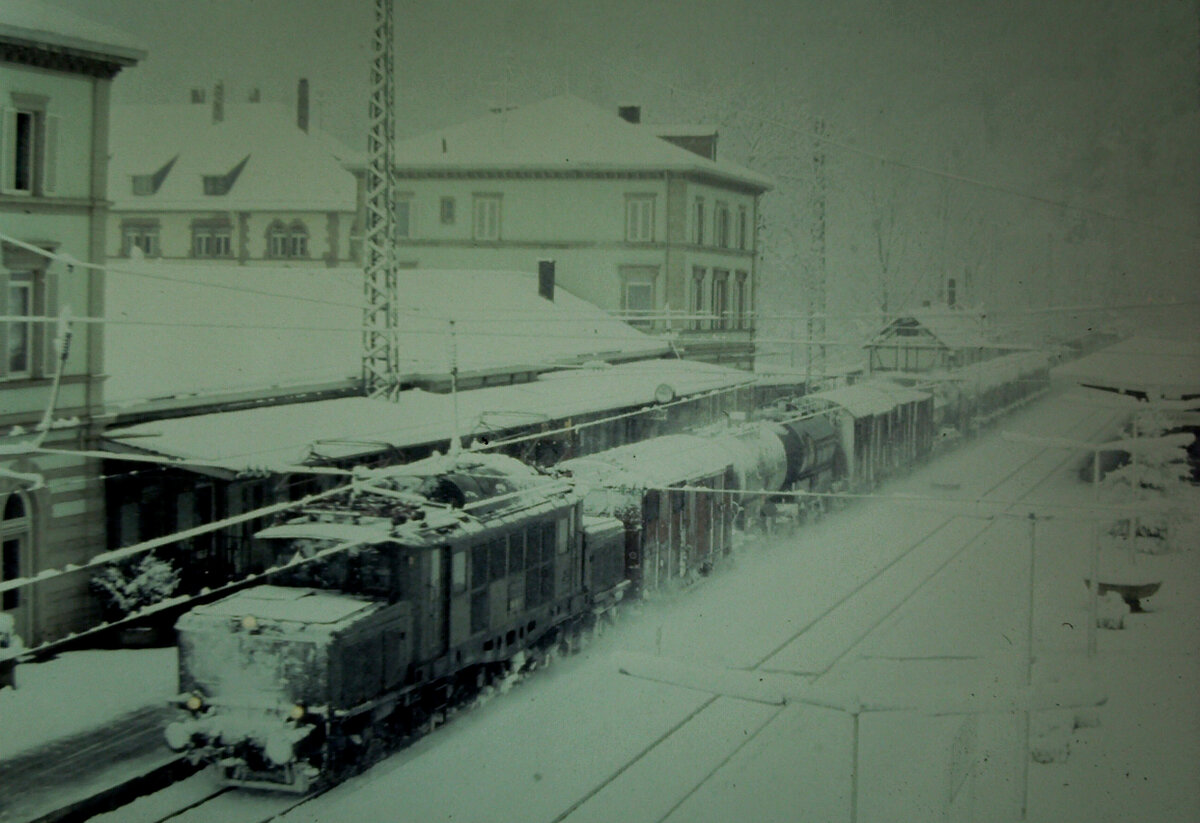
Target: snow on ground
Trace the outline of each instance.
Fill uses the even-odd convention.
[[[177,693],[176,649],[167,648],[138,650],[93,650],[69,652],[43,663],[22,663],[16,667],[17,689],[0,689],[0,760],[60,737],[97,727],[121,715],[148,705],[163,705]]]
[[[946,693],[1007,695],[1023,676],[1029,526],[1016,518],[953,520],[938,553],[977,534],[968,551],[948,561],[939,582],[901,606],[856,609],[842,635],[804,640],[776,653],[796,630],[821,614],[891,556],[945,519],[942,505],[863,500],[794,536],[747,546],[730,568],[687,593],[631,608],[626,619],[583,654],[527,680],[506,696],[460,717],[409,750],[288,815],[285,820],[625,821],[848,820],[853,722],[846,713],[791,702],[783,708],[625,676],[617,668],[630,652],[655,653],[700,665],[752,666],[761,660],[818,671],[856,634],[878,623],[877,631],[820,682],[851,696],[879,692],[921,696],[923,682]],[[1108,696],[1097,728],[1074,729],[1075,711],[1037,713],[1032,722],[1035,745],[1069,744],[1066,761],[1030,764],[1028,819],[1050,821],[1198,819],[1196,704],[1187,689],[1194,681],[1196,552],[1172,556],[1169,585],[1122,632],[1103,631],[1093,675]],[[1017,713],[987,714],[978,719],[903,712],[860,716],[860,821],[1013,820],[1019,818]],[[1088,530],[1060,511],[1039,526],[1035,681],[1082,681],[1086,592],[1082,582]],[[1034,453],[991,433],[884,490],[972,500]],[[1077,481],[1072,454],[1052,453],[1036,458],[1037,478],[1019,472],[996,488],[995,496],[1010,503],[1025,493],[1041,504],[1077,502],[1090,491]],[[1030,432],[1102,439],[1112,420],[1053,400],[1001,424]],[[948,555],[894,569],[914,585]]]
[[[650,654],[685,662],[692,668],[766,666],[811,673],[805,676],[776,673],[795,699],[822,670],[821,690],[867,701],[881,693],[903,701],[943,695],[1007,696],[1024,681],[1030,527],[1027,518],[956,518],[930,538],[923,556],[896,562],[889,571],[910,588],[943,563],[937,581],[903,604],[868,585],[854,608],[823,629],[792,637],[903,550],[947,520],[948,506],[931,499],[903,501],[862,500],[796,533],[749,540],[723,571],[682,593],[628,606],[620,622],[580,655],[559,661],[370,770],[288,814],[284,821],[622,821],[849,820],[853,727],[849,714],[792,700],[782,707],[620,674],[620,661]],[[1029,819],[1057,823],[1126,819],[1147,823],[1200,819],[1200,717],[1193,689],[1200,671],[1199,551],[1136,559],[1165,585],[1120,631],[1099,631],[1097,658],[1085,658],[1091,526],[1076,519],[1092,492],[1076,478],[1077,456],[1007,442],[994,431],[883,487],[883,493],[971,502],[986,492],[1008,504],[1029,493],[1012,513],[1023,514],[1032,502],[1044,506],[1036,530],[1034,682],[1097,685],[1108,701],[1096,711],[1037,711],[1031,719],[1032,741],[1045,760],[1029,764]],[[914,712],[866,713],[859,722],[860,821],[1008,821],[1019,817],[1018,713],[932,716]],[[42,717],[64,705],[84,716],[160,700],[174,689],[174,662],[163,652],[97,652],[118,664],[82,659],[15,716]],[[1051,399],[999,424],[1023,432],[1103,440],[1115,430],[1115,417]],[[185,823],[259,817],[261,795],[235,792],[220,809],[202,805],[178,818]],[[20,692],[0,692],[0,719],[12,716]],[[114,679],[95,687],[84,684],[83,671]],[[843,657],[845,645],[870,628],[870,638]],[[23,690],[40,666],[17,670]],[[994,514],[1004,506],[971,506],[971,513]],[[103,693],[107,704],[76,710]]]

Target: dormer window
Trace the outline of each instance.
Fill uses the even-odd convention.
[[[203,175],[203,189],[205,195],[214,196],[221,196],[229,193],[250,157],[247,156],[228,172],[220,175]]]
[[[156,171],[151,174],[138,174],[132,175],[132,194],[136,196],[148,196],[157,193],[163,182],[178,158],[177,154]]]

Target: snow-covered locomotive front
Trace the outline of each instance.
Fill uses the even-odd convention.
[[[194,760],[217,763],[223,782],[304,791],[330,766],[329,719],[399,683],[408,661],[403,640],[409,635],[409,604],[389,603],[331,591],[262,585],[192,610],[178,621],[181,701],[189,716],[168,726],[167,742],[175,750],[187,750]]]

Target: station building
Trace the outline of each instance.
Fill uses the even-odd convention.
[[[51,428],[42,426],[54,393],[62,337],[54,321],[67,306],[77,316],[103,316],[104,274],[83,264],[103,264],[106,252],[110,95],[115,76],[144,59],[145,51],[130,36],[34,0],[6,0],[0,7],[0,303],[0,449],[0,582],[31,579],[43,570],[85,561],[104,546],[104,501],[98,461],[83,457],[34,453],[34,446],[85,449],[97,440],[102,402],[102,325],[77,322],[62,371]],[[60,636],[86,623],[93,611],[84,577],[66,575],[40,584],[9,588],[0,593],[0,605],[28,646]]]

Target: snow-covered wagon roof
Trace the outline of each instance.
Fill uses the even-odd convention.
[[[1144,395],[1152,399],[1183,399],[1200,396],[1200,335],[1194,331],[1191,335],[1175,337],[1132,337],[1075,361],[1057,367],[1051,372],[1054,378],[1087,387],[1128,394]]]
[[[455,397],[412,389],[401,393],[395,402],[351,397],[165,419],[108,430],[109,446],[134,453],[145,453],[199,462],[227,472],[304,462],[313,458],[353,458],[398,448],[432,444],[447,440],[454,429]],[[656,389],[666,382],[679,398],[746,383],[746,372],[691,361],[656,360],[618,365],[605,369],[579,369],[520,384],[458,392],[457,401],[458,433],[471,440],[499,430],[611,409],[654,404]]]
[[[398,141],[395,148],[395,163],[401,174],[417,176],[447,171],[566,172],[595,172],[666,171],[699,173],[765,192],[774,185],[770,177],[723,160],[710,160],[657,137],[652,127],[630,123],[619,116],[616,109],[603,109],[571,95],[560,95]]]
[[[106,401],[113,408],[137,408],[179,399],[194,405],[242,393],[282,392],[336,384],[349,388],[362,372],[362,270],[345,268],[204,266],[153,261],[123,261],[106,277],[106,312],[111,321],[105,332]],[[617,360],[659,356],[669,351],[664,343],[635,329],[558,286],[553,302],[539,296],[536,274],[507,271],[407,270],[399,275],[402,375],[413,383],[448,375],[454,351],[460,375],[538,372],[591,360]],[[456,320],[453,342],[449,320]]]
[[[929,398],[929,394],[888,383],[878,382],[837,388],[812,395],[828,401],[842,408],[852,416],[857,418],[887,414],[900,405],[916,402]]]
[[[356,180],[343,165],[353,154],[351,149],[316,129],[301,130],[288,107],[278,103],[225,103],[223,119],[214,123],[212,106],[196,104],[156,104],[116,106],[112,107],[108,191],[117,212],[217,210],[354,212],[356,208]],[[230,182],[224,194],[207,194],[204,177],[223,176]],[[133,177],[150,177],[149,187],[134,195]]]
[[[692,435],[677,434],[665,436],[627,445],[584,457],[564,461],[558,465],[584,482],[598,486],[629,488],[659,487],[688,482],[723,474],[731,465],[730,456],[720,449],[714,449],[712,441],[708,438]]]

